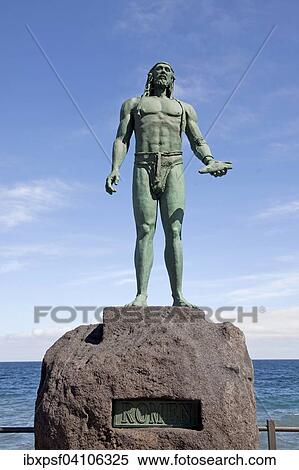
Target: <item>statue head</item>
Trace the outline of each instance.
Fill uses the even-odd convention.
[[[151,96],[154,94],[154,90],[155,86],[166,86],[166,95],[171,99],[173,91],[175,77],[173,68],[169,63],[161,61],[157,63],[152,67],[148,73],[147,81],[145,86],[145,90],[143,96]]]

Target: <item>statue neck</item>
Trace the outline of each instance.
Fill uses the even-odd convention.
[[[154,96],[161,97],[166,97],[167,95],[167,87],[155,86],[154,91]]]

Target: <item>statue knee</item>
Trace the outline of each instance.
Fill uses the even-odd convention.
[[[146,237],[153,237],[155,228],[155,224],[147,223],[143,223],[137,227],[137,233],[138,239],[142,239]]]
[[[182,227],[180,222],[176,222],[171,225],[171,230],[170,228],[171,235],[173,239],[181,239],[181,231]]]

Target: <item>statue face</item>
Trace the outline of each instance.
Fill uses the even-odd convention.
[[[155,66],[152,72],[153,76],[153,81],[155,85],[170,86],[173,80],[173,72],[171,68],[168,64],[160,63]]]

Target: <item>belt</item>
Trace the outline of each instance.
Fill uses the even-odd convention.
[[[155,163],[156,169],[155,173],[156,179],[160,179],[160,175],[162,163],[162,161],[161,157],[175,157],[182,156],[182,152],[180,151],[176,151],[178,152],[136,152],[135,155],[135,164],[142,163]],[[168,161],[167,165],[170,163]]]
[[[178,156],[182,155],[182,151],[174,151],[172,152],[136,152],[135,154],[135,158],[136,156],[138,160],[139,158],[140,157],[151,157],[158,158],[162,156],[164,157]],[[135,160],[136,162],[136,159]]]

